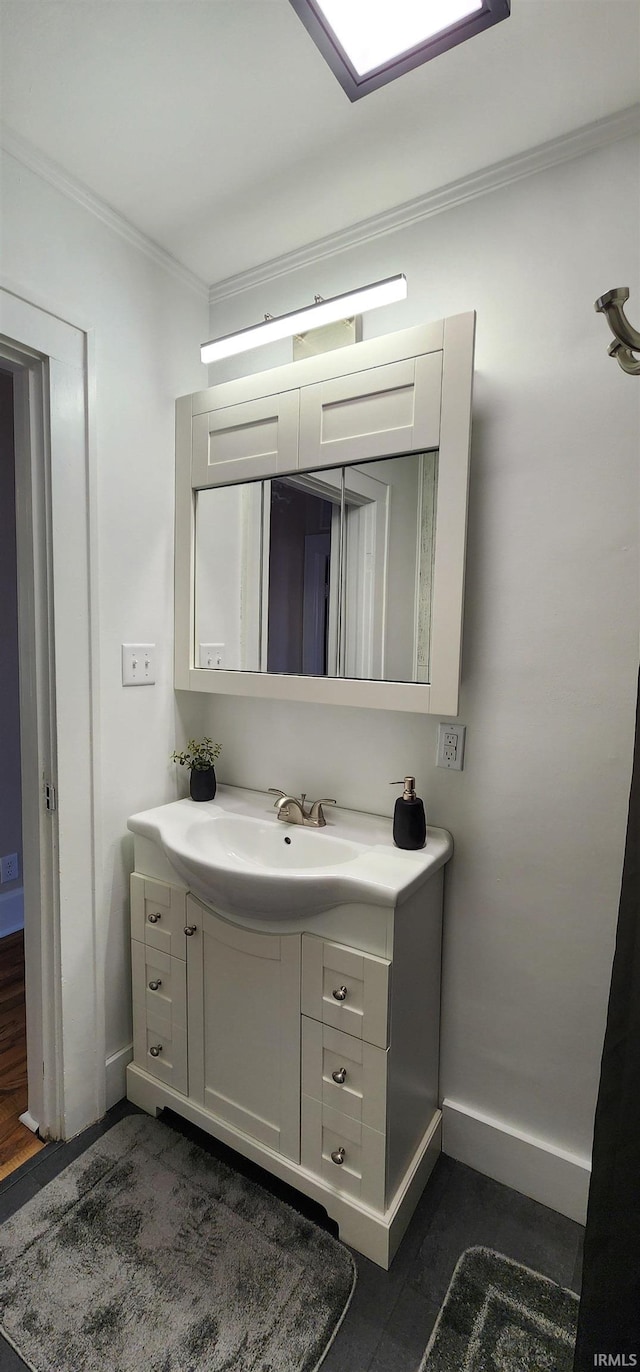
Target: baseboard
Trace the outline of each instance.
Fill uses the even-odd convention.
[[[132,1043],[106,1059],[106,1109],[110,1108],[126,1096],[126,1068],[133,1058],[133,1046]]]
[[[528,1135],[497,1119],[490,1117],[446,1098],[443,1104],[443,1152],[496,1180],[580,1223],[585,1224],[591,1168],[589,1159],[566,1152],[546,1140]]]
[[[20,887],[0,894],[0,939],[24,928],[24,889]]]

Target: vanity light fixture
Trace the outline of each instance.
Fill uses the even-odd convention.
[[[289,0],[351,101],[354,101],[509,16],[511,0],[414,0]]]
[[[279,340],[284,339],[356,314],[406,298],[407,292],[407,283],[405,275],[401,273],[377,282],[325,300],[317,296],[314,303],[299,310],[275,317],[267,316],[261,323],[205,343],[201,347],[201,361],[206,364]]]

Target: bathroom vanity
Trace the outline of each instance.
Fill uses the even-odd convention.
[[[410,853],[393,847],[390,819],[336,809],[318,833],[277,821],[271,796],[222,786],[213,802],[180,801],[131,817],[136,865],[130,882],[135,1057],[127,1072],[128,1098],[151,1114],[167,1106],[326,1207],[345,1241],[385,1268],[389,1265],[440,1150],[438,1074],[443,871],[453,847],[448,833],[429,828],[426,849]]]

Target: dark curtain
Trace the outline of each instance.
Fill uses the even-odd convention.
[[[574,1372],[591,1372],[596,1366],[640,1367],[640,780],[639,707],[636,722],[636,740],[616,944],[595,1121],[592,1170],[585,1241],[584,1268]],[[608,1363],[595,1358],[597,1354],[609,1355]]]

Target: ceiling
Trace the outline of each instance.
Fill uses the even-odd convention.
[[[209,284],[440,187],[487,166],[632,105],[640,94],[640,0],[512,0],[511,18],[351,105],[287,0],[0,0],[2,55],[2,117],[8,128],[62,168]]]

